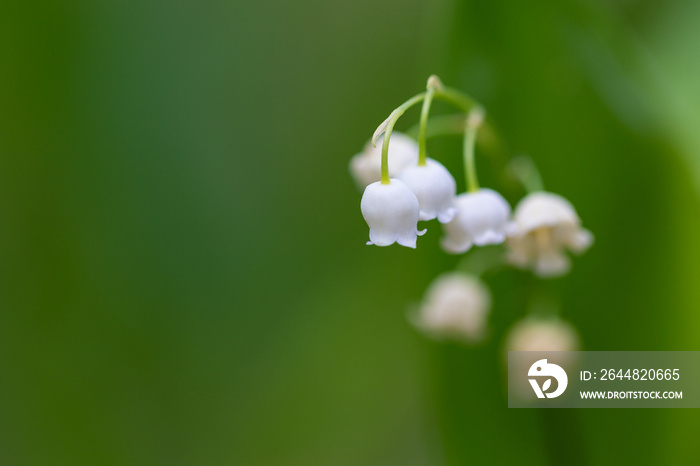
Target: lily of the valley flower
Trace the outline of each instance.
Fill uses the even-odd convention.
[[[362,152],[353,156],[350,162],[350,171],[359,188],[363,189],[370,184],[381,179],[381,155],[383,136],[376,141],[376,147],[372,146],[371,142],[368,142]],[[417,164],[419,151],[417,143],[411,138],[399,132],[393,132],[389,144],[389,152],[388,165],[390,177],[395,177],[407,167]]]
[[[577,333],[573,327],[565,321],[559,318],[528,317],[515,324],[508,333],[505,346],[507,351],[577,351],[579,348],[579,338]]]
[[[396,242],[405,247],[416,248],[417,235],[423,235],[426,230],[418,231],[417,226],[420,210],[418,200],[411,190],[401,181],[397,179],[391,179],[389,184],[383,184],[379,182],[375,182],[366,187],[361,202],[361,210],[364,218],[370,228],[368,245],[388,246]]]
[[[441,246],[448,252],[456,254],[463,253],[469,250],[473,245],[482,246],[502,243],[512,231],[513,227],[510,217],[511,209],[506,200],[498,193],[490,189],[484,188],[474,192],[461,194],[455,198],[454,203],[456,210],[456,214],[453,220],[443,226],[446,236],[442,239]]]
[[[449,171],[440,163],[432,159],[428,158],[425,165],[415,165],[407,167],[397,177],[411,189],[418,199],[420,207],[420,213],[419,220],[424,221],[431,220],[437,217],[441,223],[446,223],[452,220],[456,211],[452,204],[456,191],[456,183]]]
[[[426,292],[424,300],[417,315],[413,320],[416,326],[434,338],[448,338],[474,342],[481,340],[486,332],[487,319],[491,306],[491,298],[488,288],[477,277],[458,272],[444,274],[435,279]]]
[[[508,239],[509,252],[508,259],[510,263],[522,268],[531,268],[539,277],[552,277],[566,274],[570,268],[570,261],[564,250],[568,249],[575,253],[582,253],[593,244],[593,236],[588,230],[581,228],[581,221],[571,203],[559,195],[546,192],[534,192],[525,197],[515,209],[516,232]]]
[[[572,325],[557,317],[546,317],[530,316],[514,324],[506,336],[504,347],[504,356],[511,352],[559,352],[555,362],[571,374],[578,358],[576,353],[571,352],[580,350],[580,342],[578,334]],[[510,386],[513,394],[524,401],[531,401],[536,399],[527,377],[516,377]],[[527,374],[533,362],[532,358],[509,357],[508,369],[509,374]]]

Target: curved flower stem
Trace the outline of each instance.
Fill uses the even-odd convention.
[[[423,92],[409,99],[393,111],[387,119],[376,130],[371,143],[374,145],[381,134],[384,134],[381,158],[381,184],[390,184],[390,180],[388,166],[388,152],[390,137],[396,122],[403,113],[414,105],[422,101],[426,97],[426,92]]]
[[[479,185],[477,177],[474,156],[477,131],[483,120],[483,110],[479,107],[475,107],[469,114],[466,120],[464,142],[464,155],[465,177],[467,181],[467,188],[468,192],[475,192],[479,190]]]
[[[450,103],[462,109],[465,113],[469,113],[474,107],[478,107],[479,105],[475,100],[458,90],[447,87],[436,88],[435,97]]]
[[[475,108],[481,108],[473,99],[459,91],[451,88],[443,87],[438,77],[433,75],[428,80],[428,91],[416,95],[409,99],[394,110],[384,122],[376,129],[372,139],[372,145],[375,146],[376,140],[384,133],[384,137],[382,146],[381,163],[381,184],[390,184],[390,180],[388,166],[388,150],[390,139],[395,123],[409,108],[425,99],[430,93],[430,100],[433,97],[444,100],[460,108],[467,113],[472,111]],[[483,115],[482,110],[479,114]]]
[[[428,89],[424,98],[420,116],[418,145],[419,147],[419,153],[418,166],[425,166],[427,157],[426,152],[426,137],[427,123],[430,109],[434,94],[436,90],[436,85],[432,85],[430,78],[428,84]]]
[[[463,135],[466,116],[462,113],[456,113],[458,114],[441,115],[430,117],[427,122],[426,127],[426,140],[436,137],[454,135]],[[420,124],[416,124],[404,132],[406,134],[414,139],[418,140],[420,133]]]

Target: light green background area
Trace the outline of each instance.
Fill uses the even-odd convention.
[[[693,410],[579,410],[573,414],[507,409],[502,338],[510,325],[525,314],[532,290],[549,289],[589,350],[699,350],[699,189],[698,5],[692,1],[490,1],[292,2],[152,1],[4,2],[0,7],[0,465],[282,465],[643,464],[698,464],[700,416]],[[458,261],[439,250],[440,225],[432,222],[417,249],[366,247],[367,233],[347,164],[393,107],[422,89],[431,72],[482,101],[512,154],[528,153],[538,164],[547,188],[571,200],[597,241],[566,278],[542,282],[513,269],[486,278],[494,297],[491,340],[477,348],[429,342],[410,326],[405,315],[434,277]],[[501,189],[513,204],[523,195],[501,177],[499,161],[478,153],[481,184]],[[429,153],[460,175],[459,139],[431,140]],[[404,129],[418,119],[416,110],[398,125]]]

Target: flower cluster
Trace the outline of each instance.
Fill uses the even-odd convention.
[[[395,243],[415,249],[417,237],[426,231],[417,228],[418,221],[428,221],[436,218],[443,224],[444,236],[440,244],[447,253],[463,254],[473,247],[500,244],[507,240],[509,262],[517,267],[531,269],[539,276],[548,277],[565,274],[570,269],[570,262],[563,250],[568,249],[575,253],[582,253],[592,245],[593,235],[581,226],[581,221],[571,203],[559,195],[542,191],[531,192],[518,204],[513,215],[509,204],[498,192],[487,188],[479,188],[457,195],[455,179],[444,166],[435,160],[426,157],[425,164],[418,163],[418,145],[404,134],[395,134],[393,141],[400,141],[397,145],[389,145],[390,158],[395,155],[398,160],[395,164],[389,163],[389,180],[386,184],[380,180],[381,152],[369,144],[364,151],[351,159],[350,169],[357,183],[365,189],[361,203],[362,214],[370,228],[370,245],[387,246]]]
[[[469,97],[453,89],[445,88],[437,77],[431,76],[426,91],[413,97],[397,108],[377,129],[363,150],[350,160],[350,170],[359,188],[364,190],[361,202],[361,212],[369,227],[369,245],[386,246],[397,244],[416,249],[417,238],[427,231],[418,227],[418,222],[437,219],[444,229],[440,244],[445,253],[463,254],[475,248],[504,244],[507,253],[499,253],[493,266],[505,264],[530,271],[540,278],[558,277],[568,273],[572,265],[566,251],[581,254],[593,244],[593,235],[585,229],[573,205],[560,195],[545,191],[533,163],[524,157],[513,159],[509,166],[528,192],[513,209],[497,190],[480,187],[476,176],[475,149],[478,130],[484,122],[484,109]],[[485,271],[462,267],[457,271],[442,274],[432,283],[412,320],[416,326],[430,336],[439,339],[454,339],[473,343],[482,340],[487,333],[487,320],[491,306],[491,293],[479,276]],[[427,156],[426,144],[430,105],[435,97],[459,107],[464,113],[457,122],[464,139],[464,164],[466,192],[457,193],[455,177],[440,162]],[[513,328],[505,346],[522,351],[533,349],[572,350],[578,347],[576,332],[565,321],[528,318]],[[395,124],[407,109],[422,102],[417,141],[408,135],[393,131]]]

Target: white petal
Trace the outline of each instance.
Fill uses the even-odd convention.
[[[457,253],[466,251],[473,243],[481,246],[491,244],[501,244],[505,239],[507,233],[511,231],[512,227],[510,220],[510,207],[501,195],[489,189],[482,189],[474,193],[464,193],[456,197],[454,203],[457,211],[452,221],[443,226],[446,236],[442,244],[444,249],[449,252]]]
[[[456,193],[456,184],[454,179],[447,169],[440,163],[432,159],[426,159],[426,165],[416,165],[405,168],[398,176],[415,194],[419,202],[421,212],[420,220],[425,221],[440,217],[451,220],[453,213],[453,199]]]
[[[474,243],[479,246],[484,246],[489,245],[500,244],[504,242],[506,237],[505,233],[492,230],[487,230],[477,235],[474,239]]]
[[[531,268],[539,277],[554,277],[568,273],[571,266],[569,258],[565,254],[565,247],[577,253],[583,253],[593,243],[593,234],[581,227],[581,222],[572,205],[565,199],[555,194],[544,192],[538,192],[527,195],[518,205],[515,212],[516,231],[510,237],[507,243],[510,250],[508,256],[510,262],[518,267]]]
[[[592,245],[594,241],[594,237],[592,233],[585,229],[581,229],[572,235],[571,235],[567,244],[572,251],[576,253],[581,253],[585,251]]]
[[[425,296],[415,323],[431,336],[439,338],[455,338],[473,342],[482,338],[485,333],[488,315],[491,305],[490,293],[487,287],[476,277],[458,272],[450,272],[437,277],[426,291]]]
[[[378,228],[370,229],[369,238],[370,236],[370,241],[367,242],[368,245],[384,246],[388,246],[392,244],[397,241],[397,235],[393,231],[386,229]]]
[[[451,207],[439,214],[438,215],[438,221],[443,224],[448,223],[453,219],[456,214],[457,210],[453,207]]]
[[[523,234],[538,228],[546,226],[554,226],[565,223],[576,225],[580,224],[580,220],[574,208],[571,203],[559,195],[547,192],[535,192],[526,196],[517,206],[515,210],[514,217],[518,225],[519,233]]]
[[[391,179],[391,184],[372,183],[366,188],[361,201],[361,211],[370,229],[370,244],[381,246],[387,246],[396,242],[405,246],[415,248],[416,236],[422,233],[417,230],[417,225],[419,213],[419,207],[417,199],[410,189],[398,179]]]

